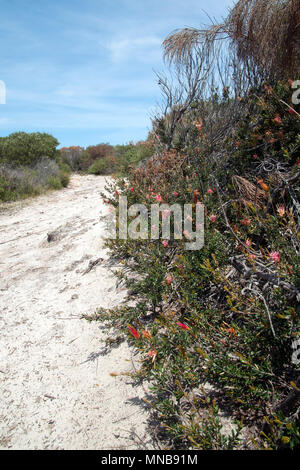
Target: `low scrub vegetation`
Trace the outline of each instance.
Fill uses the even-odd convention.
[[[0,202],[5,202],[40,194],[48,189],[60,189],[67,186],[69,182],[69,178],[70,168],[63,163],[60,158],[59,153],[56,149],[58,142],[55,138],[47,134],[33,133],[35,134],[28,134],[21,132],[0,139]]]
[[[126,175],[131,167],[135,167],[150,157],[154,151],[154,147],[151,143],[150,139],[130,144],[112,146],[107,143],[103,143],[85,148],[73,146],[67,148],[65,147],[60,150],[62,161],[70,167],[72,171],[87,173],[98,175],[112,175],[110,174]]]

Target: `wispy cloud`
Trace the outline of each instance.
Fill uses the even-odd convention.
[[[118,63],[133,59],[138,61],[156,63],[161,56],[161,47],[162,39],[158,37],[154,36],[145,36],[147,37],[115,39],[108,43],[108,50],[110,51],[112,59],[114,62]]]

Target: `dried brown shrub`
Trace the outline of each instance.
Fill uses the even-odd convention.
[[[229,35],[233,40],[236,47],[238,56],[245,62],[253,61],[260,69],[270,75],[275,75],[279,79],[288,76],[296,79],[300,69],[300,55],[299,51],[300,41],[300,4],[299,0],[289,0],[285,1],[281,0],[240,0],[232,10],[226,21],[226,25]]]
[[[202,55],[218,57],[218,50],[223,53],[222,49],[218,48],[218,42],[229,40],[236,52],[237,57],[249,68],[257,67],[258,72],[266,78],[272,79],[280,79],[288,77],[297,79],[300,71],[300,0],[239,0],[230,12],[228,16],[222,24],[213,25],[206,29],[187,28],[173,32],[163,42],[165,57],[169,62],[183,63],[189,59],[191,55]]]
[[[252,183],[246,179],[237,175],[233,175],[233,183],[239,196],[241,201],[246,205],[251,204],[261,207],[263,207],[266,202],[266,193],[257,186]]]

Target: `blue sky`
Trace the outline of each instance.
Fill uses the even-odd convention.
[[[220,21],[227,13],[228,7],[232,6],[234,0],[50,0],[0,0],[1,30],[1,57],[0,78],[6,85],[6,104],[0,104],[0,137],[18,131],[52,133],[63,146],[80,145],[84,147],[102,142],[109,142],[114,145],[145,139],[151,127],[151,112],[160,99],[160,93],[154,71],[164,71],[161,43],[168,34],[176,29],[188,26],[197,27],[210,23],[206,13]]]

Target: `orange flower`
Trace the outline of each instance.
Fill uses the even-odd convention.
[[[157,351],[154,349],[151,350],[147,352],[149,353],[147,353],[148,355],[152,360],[154,362],[157,356]]]
[[[229,338],[230,340],[233,335],[236,336],[237,333],[236,330],[232,327],[225,330],[228,334],[229,332]]]
[[[142,333],[143,337],[147,339],[151,339],[152,338],[151,333],[147,330],[143,330]]]
[[[257,181],[257,182],[263,190],[267,192],[269,189],[268,185],[265,184],[263,180],[264,179],[261,179]]]

